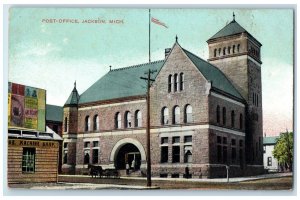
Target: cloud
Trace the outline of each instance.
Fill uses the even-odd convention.
[[[69,43],[69,39],[68,38],[64,38],[63,40],[63,44],[67,45]]]
[[[277,135],[283,131],[287,128],[290,130],[292,129],[293,117],[293,66],[289,64],[281,62],[276,59],[265,59],[262,68],[262,73],[263,113],[263,118],[264,132],[268,135]]]
[[[21,59],[33,56],[36,57],[46,56],[52,53],[59,52],[61,51],[61,48],[49,42],[47,43],[41,43],[35,42],[34,44],[30,43],[23,43],[23,44],[18,46],[16,54],[9,54],[11,55],[15,55],[15,57],[19,57]]]

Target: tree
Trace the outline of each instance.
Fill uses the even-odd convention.
[[[291,171],[292,171],[293,157],[293,132],[288,132],[288,131],[284,133],[281,133],[279,138],[276,144],[272,153],[273,153],[274,159],[275,157],[282,168],[283,166],[286,170]]]

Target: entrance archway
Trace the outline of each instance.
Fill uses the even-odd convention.
[[[141,156],[139,151],[137,147],[130,143],[123,145],[119,150],[119,151],[117,154],[115,161],[115,165],[116,169],[120,169],[121,170],[126,169],[126,164],[128,165],[129,169],[138,170],[140,169],[141,161]]]
[[[110,158],[110,162],[114,163],[114,167],[121,170],[126,168],[126,164],[128,164],[127,168],[128,167],[131,167],[129,168],[137,170],[141,168],[141,166],[145,165],[146,161],[146,156],[145,151],[141,143],[134,139],[129,138],[125,138],[117,142],[113,148],[111,152]]]

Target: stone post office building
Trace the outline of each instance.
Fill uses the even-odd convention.
[[[151,112],[151,160],[152,176],[161,177],[183,177],[187,169],[192,178],[210,178],[226,176],[226,165],[230,165],[230,176],[240,176],[258,174],[263,172],[262,113],[261,63],[260,49],[262,44],[234,20],[207,40],[209,51],[209,57],[207,62],[180,46],[177,37],[172,49],[165,49],[165,59],[149,63],[111,70],[79,96],[75,85],[64,106],[63,135],[64,142],[62,172],[79,174],[87,172],[87,164],[100,165],[104,168],[115,168],[121,171],[129,169],[130,173],[144,175],[146,166],[146,82],[140,78],[149,69],[158,70],[151,76],[155,80],[150,88]]]

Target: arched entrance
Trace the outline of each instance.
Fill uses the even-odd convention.
[[[130,168],[130,169],[134,169],[137,170],[146,166],[146,156],[144,148],[140,142],[135,139],[129,138],[125,138],[120,140],[114,145],[114,146],[111,152],[110,158],[110,162],[113,163],[115,168],[121,170],[126,169],[126,164],[127,162]]]
[[[129,169],[138,170],[140,169],[141,161],[141,155],[137,147],[134,145],[130,143],[123,145],[119,150],[119,151],[117,154],[115,161],[115,168],[121,170],[126,169],[126,164],[128,164]]]

